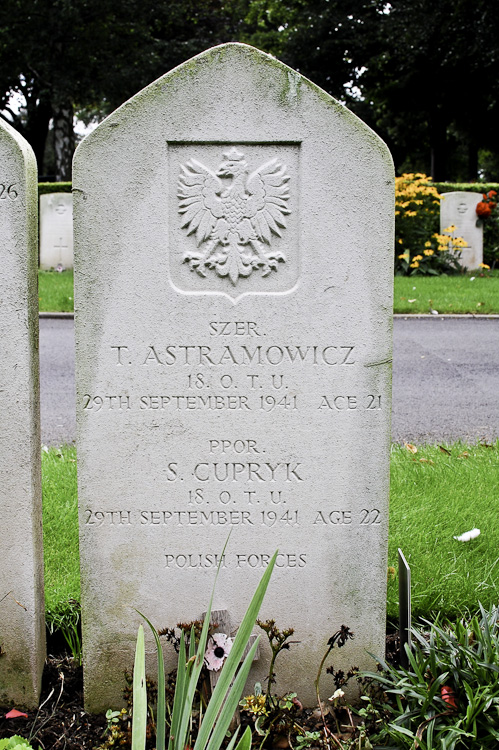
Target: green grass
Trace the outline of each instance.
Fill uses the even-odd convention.
[[[436,446],[421,446],[414,454],[402,446],[393,446],[391,460],[391,492],[389,546],[389,566],[397,567],[397,548],[401,548],[411,568],[412,586],[412,604],[414,616],[431,616],[438,611],[451,615],[469,610],[474,612],[480,600],[485,607],[497,604],[499,597],[499,525],[497,521],[497,504],[499,489],[499,440],[491,446],[455,444],[443,446],[444,450]],[[389,578],[388,593],[388,614],[391,619],[398,616],[398,580]],[[481,530],[481,535],[470,542],[459,542],[452,538],[476,527]]]
[[[430,617],[438,611],[450,615],[476,610],[479,600],[487,608],[499,600],[499,525],[497,521],[497,503],[499,491],[499,440],[491,446],[455,444],[443,446],[420,446],[415,454],[403,446],[394,445],[392,449],[389,551],[389,566],[397,569],[397,549],[401,547],[411,568],[413,616]],[[51,620],[67,606],[66,602],[80,597],[78,549],[76,470],[75,448],[69,447],[44,451],[42,464],[43,484],[46,607]],[[389,574],[388,591],[388,617],[395,620],[398,615],[398,582],[395,576]],[[463,544],[452,538],[475,527],[481,528],[481,536]]]
[[[42,454],[43,524],[43,533],[45,568],[45,594],[47,611],[56,611],[72,598],[79,601],[80,593],[76,470],[76,449],[71,447],[43,449]]]
[[[39,310],[43,312],[74,312],[73,271],[69,270],[60,272],[39,270],[38,275],[39,291],[38,289],[39,305]]]
[[[394,277],[394,312],[403,314],[428,313],[430,305],[440,313],[460,313],[499,314],[499,269],[482,276],[477,273],[472,281],[473,274],[454,276],[428,277],[417,276],[411,277]],[[60,273],[53,271],[39,271],[39,310],[46,312],[74,312],[73,271],[69,270]]]
[[[422,276],[404,277],[394,277],[394,313],[428,313],[431,307],[441,313],[463,313],[488,314],[499,313],[499,269],[481,276],[480,273],[450,276],[426,277]]]

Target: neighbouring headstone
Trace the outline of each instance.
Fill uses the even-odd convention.
[[[73,198],[71,193],[51,193],[40,195],[40,268],[45,269],[55,268],[61,266],[66,269],[73,268]]]
[[[0,704],[33,707],[37,706],[45,654],[45,640],[42,543],[38,353],[37,236],[37,171],[35,158],[29,143],[2,120],[0,127],[0,324],[2,355],[0,361],[0,410],[2,417],[2,428],[0,434],[0,505],[2,516],[2,531],[0,539]]]
[[[261,615],[294,630],[297,643],[279,657],[276,691],[295,690],[306,705],[315,703],[314,678],[329,637],[344,623],[356,636],[335,658],[335,668],[373,665],[367,653],[384,654],[390,427],[394,188],[393,166],[387,148],[365,124],[314,84],[268,55],[246,45],[230,44],[208,50],[157,80],[112,114],[79,147],[74,161],[78,459],[81,567],[86,706],[96,712],[120,701],[123,669],[131,666],[140,610],[160,628],[194,620],[205,610],[223,544],[231,530],[213,605],[238,624],[273,551],[280,552]],[[271,651],[264,641],[249,684],[265,677]],[[333,691],[332,676],[326,675],[323,690]]]
[[[456,191],[442,194],[443,199],[440,205],[440,233],[453,224],[456,228],[454,236],[462,237],[467,243],[467,247],[462,248],[460,262],[462,266],[471,270],[478,268],[483,261],[483,225],[477,223],[476,207],[482,196],[475,192],[464,192]]]

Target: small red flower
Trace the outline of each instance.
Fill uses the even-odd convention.
[[[488,197],[491,198],[497,195],[497,192],[495,190],[491,190],[490,192],[489,190]]]
[[[453,709],[457,710],[457,704],[455,698],[455,694],[453,690],[448,686],[441,686],[441,697],[444,702]]]

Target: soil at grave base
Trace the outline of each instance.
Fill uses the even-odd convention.
[[[28,718],[23,717],[8,719],[4,715],[16,706],[0,706],[0,739],[16,734],[31,739],[32,746],[44,750],[91,750],[104,742],[103,734],[107,724],[105,716],[88,714],[83,707],[83,669],[77,666],[71,657],[64,654],[56,656],[48,656],[44,671],[39,711],[28,711]],[[388,634],[386,640],[386,657],[388,661],[397,664],[399,660],[399,643],[398,634]],[[319,724],[316,729],[320,730]]]

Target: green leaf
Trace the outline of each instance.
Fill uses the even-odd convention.
[[[256,620],[266,591],[268,586],[278,553],[275,552],[260,581],[244,617],[239,627],[230,652],[224,664],[218,681],[206,711],[205,717],[194,746],[194,750],[204,750],[207,744],[218,714],[224,701],[247,644]],[[244,682],[241,686],[241,693],[244,686]],[[205,621],[210,618],[208,614]],[[236,705],[239,699],[237,696]]]
[[[174,738],[178,737],[181,713],[185,700],[187,668],[186,663],[186,652],[184,632],[181,632],[177,672],[171,722],[171,727],[168,748],[168,750],[172,750],[174,742]]]
[[[156,743],[156,750],[165,750],[166,709],[165,682],[165,677],[164,660],[162,648],[157,631],[147,617],[137,610],[136,610],[147,623],[151,630],[155,639],[157,654],[157,669],[158,673],[157,682],[157,711],[156,724],[157,728]]]
[[[29,741],[25,738],[18,735],[13,735],[13,736],[6,738],[0,740],[0,750],[32,750],[32,747]]]
[[[252,737],[251,731],[249,725],[244,732],[237,745],[235,750],[250,750]]]
[[[224,702],[206,748],[206,750],[219,750],[238,705],[242,693],[247,680],[248,676],[258,644],[258,639],[252,646],[245,659]],[[211,700],[208,707],[210,709]]]
[[[131,744],[132,750],[144,750],[146,743],[147,707],[147,698],[145,668],[145,649],[144,630],[141,624],[138,631],[135,656],[133,680],[133,710],[132,733],[132,740]]]

